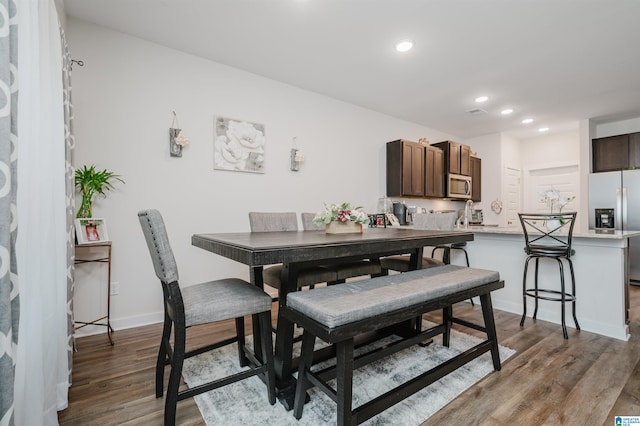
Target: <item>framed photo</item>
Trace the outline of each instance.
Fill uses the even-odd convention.
[[[214,119],[214,169],[256,173],[265,173],[265,126],[261,124],[217,116]]]
[[[76,218],[75,220],[76,236],[78,245],[84,245],[100,243],[109,241],[107,227],[105,219],[99,218]]]
[[[386,217],[390,226],[395,227],[399,227],[400,225],[400,224],[396,216],[392,213],[385,213]]]

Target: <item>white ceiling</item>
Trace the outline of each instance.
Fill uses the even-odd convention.
[[[464,138],[502,132],[521,138],[538,136],[537,127],[548,126],[552,132],[578,126],[576,121],[587,118],[608,121],[640,116],[640,0],[100,0],[64,0],[67,15],[104,26],[173,48]],[[411,38],[416,44],[412,51],[400,55],[393,47],[396,41]],[[483,105],[475,104],[474,97],[485,94],[491,99]],[[514,108],[514,114],[503,118],[498,112],[505,107]],[[465,111],[477,106],[487,111],[473,116]],[[519,121],[530,116],[537,120],[525,127]]]

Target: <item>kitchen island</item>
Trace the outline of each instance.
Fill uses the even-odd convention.
[[[623,340],[629,340],[628,313],[629,306],[628,289],[628,257],[629,237],[640,236],[640,231],[618,231],[608,234],[592,231],[574,231],[572,244],[575,254],[572,258],[576,276],[577,317],[582,330],[591,332]],[[505,282],[504,288],[492,294],[494,308],[522,315],[522,284],[525,258],[523,233],[520,227],[500,227],[480,226],[469,228],[475,235],[475,240],[467,244],[466,249],[469,255],[471,267],[489,269],[498,271]],[[543,287],[559,288],[560,284],[559,272],[556,260],[541,259],[540,264],[539,281]],[[543,320],[560,324],[560,303],[540,300],[537,318]],[[464,260],[461,252],[453,249],[451,263],[463,264]],[[571,318],[571,304],[567,303],[567,327],[575,327]],[[534,301],[528,297],[529,308],[527,313],[531,316]],[[533,267],[529,267],[529,285],[533,282]],[[565,282],[570,283],[569,268],[565,268]],[[525,323],[525,327],[531,326],[532,321],[529,317]],[[563,337],[559,326],[558,336]]]

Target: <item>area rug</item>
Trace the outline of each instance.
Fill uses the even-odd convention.
[[[305,425],[336,424],[336,404],[315,388],[308,392],[312,400],[305,405],[302,418],[298,421],[278,402],[272,406],[268,404],[265,384],[255,376],[243,381],[196,396],[195,400],[207,425]],[[449,349],[441,345],[441,336],[436,337],[433,343],[425,347],[414,345],[393,355],[354,371],[353,388],[353,406],[358,406],[479,343],[481,339],[453,330]],[[364,423],[368,425],[419,425],[467,389],[494,371],[490,353],[486,353],[469,363]],[[183,371],[183,377],[188,386],[192,387],[241,370],[237,362],[236,346],[232,345],[185,360]],[[514,350],[500,346],[500,358],[502,362],[514,354]],[[299,352],[299,343],[293,349]],[[433,324],[425,323],[425,328]]]

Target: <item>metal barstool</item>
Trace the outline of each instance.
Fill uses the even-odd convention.
[[[576,253],[571,248],[572,233],[577,212],[570,213],[534,214],[519,213],[519,217],[524,233],[526,246],[525,250],[526,256],[523,279],[523,314],[521,319],[520,326],[524,326],[527,310],[527,296],[535,300],[533,319],[536,319],[538,308],[538,299],[561,302],[561,321],[564,339],[568,339],[565,318],[565,302],[571,302],[573,318],[577,331],[580,327],[576,315],[576,297],[575,276],[571,258]],[[539,288],[538,281],[539,262],[540,258],[548,258],[557,260],[560,273],[560,290],[544,288]],[[535,259],[535,276],[534,287],[527,288],[527,276],[529,261]],[[571,292],[566,292],[565,285],[563,260],[568,263],[572,282]]]

